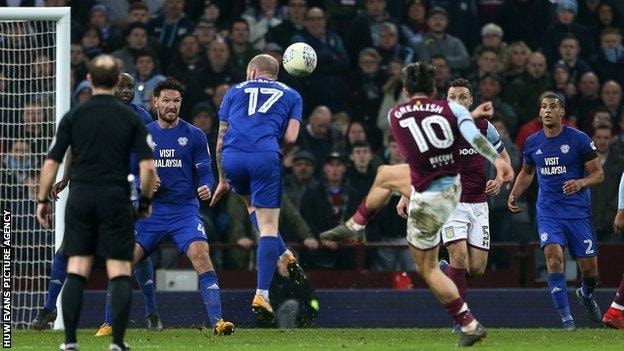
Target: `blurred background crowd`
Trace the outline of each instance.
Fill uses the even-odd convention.
[[[401,100],[401,68],[419,59],[437,67],[435,80],[438,97],[444,99],[449,81],[460,76],[472,82],[474,105],[491,100],[496,111],[492,121],[502,137],[516,169],[520,168],[524,141],[541,127],[538,115],[538,99],[546,90],[561,94],[566,104],[566,124],[592,136],[605,172],[605,181],[591,189],[594,225],[600,242],[622,241],[612,234],[612,224],[617,208],[617,187],[624,168],[624,109],[622,89],[624,82],[624,48],[622,44],[624,17],[624,0],[253,0],[89,0],[71,1],[33,0],[22,1],[0,0],[0,6],[72,6],[71,81],[72,105],[88,100],[91,87],[85,79],[87,60],[101,53],[111,53],[135,80],[134,102],[152,113],[151,96],[155,84],[171,75],[186,85],[180,116],[206,132],[213,156],[217,133],[219,105],[228,87],[244,80],[247,62],[257,53],[267,53],[280,60],[285,47],[294,42],[306,42],[314,48],[319,59],[315,72],[306,78],[295,78],[282,71],[278,79],[298,90],[304,99],[304,123],[296,146],[283,150],[284,184],[281,231],[286,241],[300,244],[301,262],[309,269],[351,268],[354,252],[318,241],[318,234],[348,219],[367,192],[380,165],[404,162],[388,129],[387,110]],[[6,186],[1,197],[23,199],[13,203],[21,213],[33,213],[37,171],[48,145],[38,138],[55,118],[44,97],[21,103],[12,120],[21,126],[21,137],[2,144],[3,184],[24,186]],[[212,243],[236,243],[238,247],[213,252],[215,264],[221,268],[252,268],[254,263],[253,246],[257,239],[241,199],[232,193],[214,209],[201,205],[208,235]],[[535,241],[534,208],[537,191],[535,183],[523,198],[524,213],[513,216],[506,209],[508,190],[489,199],[492,243]],[[405,221],[395,214],[398,193],[387,207],[367,228],[367,241],[404,245]],[[367,268],[380,270],[413,270],[407,250],[379,248],[367,256]],[[38,76],[48,76],[54,69],[44,51],[37,51],[28,60]],[[3,107],[19,104],[11,94],[1,94]],[[8,72],[0,71],[0,92],[5,91]],[[26,33],[34,28],[13,26],[9,30]],[[4,36],[2,46],[11,48],[10,37]],[[34,220],[23,225],[36,227]]]

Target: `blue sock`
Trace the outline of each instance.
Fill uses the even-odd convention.
[[[111,304],[111,287],[110,282],[109,280],[107,287],[105,305],[105,310],[104,323],[111,325],[112,325],[113,321],[112,319]]]
[[[140,288],[145,300],[145,312],[146,316],[153,314],[158,314],[155,301],[154,274],[152,260],[148,257],[137,262],[133,269],[134,276]]]
[[[212,327],[222,318],[222,314],[220,294],[220,289],[218,285],[218,279],[215,271],[209,271],[199,275],[199,280],[200,290],[209,320]]]
[[[548,278],[548,286],[554,303],[561,317],[563,322],[573,319],[570,312],[567,288],[565,277],[563,273],[549,273]]]
[[[264,290],[269,290],[272,278],[276,268],[279,255],[279,237],[264,236],[260,238],[257,253],[257,289]]]
[[[67,269],[68,259],[59,249],[55,254],[52,264],[51,268],[51,272],[47,299],[44,308],[48,310],[55,310],[58,296],[66,279],[67,275]]]
[[[591,298],[592,294],[596,287],[597,283],[596,277],[592,277],[582,276],[581,279],[582,283],[581,288],[582,295],[587,299]]]
[[[279,255],[277,256],[280,256],[285,252],[288,250],[280,234],[278,233],[279,245],[279,250],[278,248]],[[249,215],[251,223],[258,233],[260,233],[256,215],[255,211]]]

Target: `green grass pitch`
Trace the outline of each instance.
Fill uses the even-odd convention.
[[[284,351],[303,350],[446,350],[456,349],[457,337],[448,329],[303,329],[287,330],[251,329],[237,329],[234,335],[225,337],[213,336],[208,330],[188,329],[171,329],[160,332],[149,332],[138,329],[130,329],[125,338],[133,350],[151,350],[166,351],[207,350],[212,351],[221,350],[234,351],[239,350]],[[475,346],[478,350],[521,350],[525,351],[545,350],[549,351],[596,350],[624,350],[624,331],[607,329],[580,329],[574,332],[567,332],[556,329],[489,329],[487,338],[481,343]],[[13,350],[58,350],[58,346],[63,340],[63,333],[58,331],[48,331],[40,332],[19,330],[13,332]],[[109,338],[94,338],[95,329],[79,330],[80,347],[82,351],[108,350]]]

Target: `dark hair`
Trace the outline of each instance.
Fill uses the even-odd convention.
[[[237,23],[244,23],[248,31],[250,31],[250,27],[248,22],[244,19],[241,17],[238,18],[233,20],[230,25],[229,29],[230,33],[234,28],[234,25]]]
[[[359,141],[355,141],[351,146],[351,151],[352,153],[354,149],[360,147],[360,148],[364,148],[365,147],[370,149],[371,151],[372,149],[372,148],[369,142],[365,141],[357,140]]]
[[[88,71],[90,75],[91,81],[94,88],[113,88],[117,83],[119,79],[120,69],[113,57],[109,55],[98,55],[88,63]]]
[[[565,107],[565,103],[562,97],[555,93],[547,93],[543,95],[542,94],[540,101],[540,105],[541,107],[541,102],[545,99],[556,99],[559,106],[559,107],[563,108]]]
[[[144,48],[137,51],[134,56],[134,63],[136,64],[138,60],[140,57],[149,56],[152,60],[155,66],[158,66],[158,59],[156,54],[152,51],[148,49]]]
[[[149,33],[147,25],[143,23],[139,22],[134,22],[130,24],[129,24],[124,33],[125,34],[124,37],[126,38],[131,35],[132,31],[135,29],[143,29],[147,36]]]
[[[166,80],[159,82],[155,87],[153,91],[153,95],[157,97],[159,96],[161,91],[164,90],[174,90],[178,91],[181,95],[183,95],[185,88],[183,84],[178,81],[174,78],[170,77],[167,77]]]
[[[473,94],[473,87],[471,83],[466,79],[462,78],[456,78],[449,83],[449,88],[454,87],[463,87],[468,89],[472,97]]]
[[[612,126],[608,125],[610,124],[603,123],[599,123],[594,129],[593,127],[592,137],[595,136],[596,131],[601,130],[608,130],[610,131],[612,136],[614,134]]]
[[[606,35],[613,34],[617,35],[621,37],[622,37],[622,33],[618,28],[609,26],[610,27],[605,27],[600,33],[600,38],[601,38]]]
[[[444,55],[440,54],[436,54],[432,56],[431,55],[429,62],[431,65],[434,59],[440,59],[444,60],[444,62],[448,64],[448,61]]]
[[[429,95],[433,93],[435,88],[434,85],[434,79],[435,69],[434,67],[419,61],[417,62],[408,64],[403,70],[403,85],[408,94],[412,95],[418,93],[425,93]]]

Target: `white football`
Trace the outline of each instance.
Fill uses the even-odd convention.
[[[285,51],[283,57],[283,65],[286,71],[290,74],[297,77],[303,77],[313,72],[317,64],[317,56],[315,50],[307,44],[302,42],[298,42],[289,46]]]

